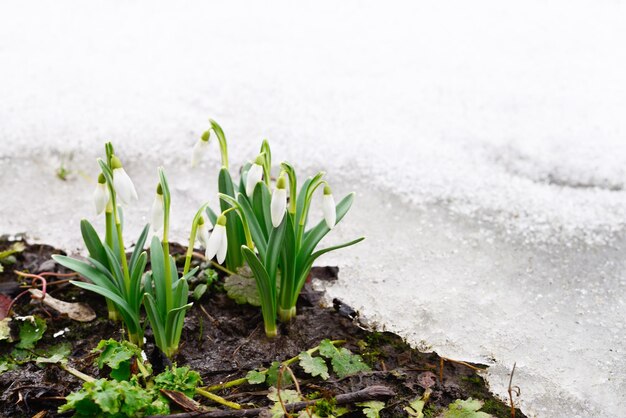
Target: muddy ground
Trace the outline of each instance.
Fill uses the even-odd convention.
[[[359,325],[358,314],[337,300],[333,307],[326,307],[321,304],[322,294],[313,290],[308,284],[299,299],[297,320],[279,327],[279,336],[269,341],[264,334],[260,309],[249,305],[239,305],[227,296],[221,285],[223,277],[188,312],[181,341],[180,353],[174,360],[179,366],[187,365],[199,372],[207,386],[243,377],[251,370],[269,366],[272,361],[283,361],[317,345],[324,339],[346,340],[344,347],[361,355],[373,370],[342,379],[332,375],[327,381],[304,374],[297,365],[293,368],[304,394],[318,392],[328,397],[353,392],[373,385],[383,385],[396,392],[381,412],[381,417],[407,417],[403,408],[430,387],[432,393],[425,409],[425,416],[435,416],[456,399],[474,398],[485,401],[483,411],[498,417],[511,417],[510,407],[492,395],[479,373],[466,365],[445,360],[442,374],[440,357],[435,353],[422,353],[409,347],[398,335],[365,330]],[[121,339],[124,335],[119,325],[108,321],[105,301],[101,297],[79,289],[70,284],[63,283],[47,287],[49,294],[61,300],[86,302],[97,312],[97,319],[88,323],[80,323],[60,316],[50,309],[44,310],[40,302],[30,300],[28,295],[19,299],[12,310],[18,315],[39,315],[47,319],[48,328],[36,349],[41,350],[64,341],[72,344],[70,365],[93,377],[107,377],[94,364],[92,350],[100,340],[111,338]],[[56,412],[67,394],[80,388],[83,382],[55,366],[41,367],[33,363],[27,363],[16,370],[0,373],[0,417],[30,417],[41,411],[47,411],[47,416],[63,416]],[[13,270],[40,273],[44,271],[67,273],[65,269],[52,263],[50,256],[63,252],[46,245],[28,245],[25,251],[15,255],[15,264],[7,266],[0,276],[0,291],[5,301],[22,291]],[[267,387],[244,385],[221,391],[219,395],[249,407],[268,406]],[[313,268],[312,277],[323,280],[337,280],[337,268]],[[146,350],[156,369],[162,366],[160,357],[152,353],[151,335],[148,329]],[[10,352],[13,345],[0,341],[0,356]],[[344,417],[361,417],[363,412],[356,409]],[[11,244],[6,241],[0,241],[0,252]],[[66,328],[70,330],[56,338],[52,335]],[[183,254],[183,247],[173,247],[176,253]],[[518,409],[516,417],[525,417]]]

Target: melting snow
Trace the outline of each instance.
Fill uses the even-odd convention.
[[[7,3],[0,4],[0,233],[28,233],[32,238],[74,251],[80,249],[79,219],[95,219],[91,194],[97,172],[94,158],[103,153],[103,140],[112,139],[139,191],[141,201],[126,210],[128,237],[137,236],[148,215],[160,164],[166,167],[173,193],[173,237],[184,242],[195,209],[207,198],[215,202],[218,149],[212,144],[213,158],[193,171],[188,165],[192,146],[213,116],[227,132],[234,167],[255,156],[263,136],[270,139],[276,160],[289,159],[302,174],[325,168],[336,195],[357,190],[356,204],[329,243],[366,234],[365,243],[327,256],[322,262],[341,266],[341,280],[328,291],[358,309],[375,326],[396,331],[418,346],[451,357],[490,364],[489,384],[504,397],[511,367],[517,361],[515,383],[521,387],[523,411],[537,417],[618,416],[626,406],[625,319],[626,120],[625,47],[624,3],[614,2],[592,3],[562,0],[551,2],[529,1],[515,5],[498,2],[407,3],[381,6],[367,1],[262,4],[186,2],[184,8],[143,1]],[[63,162],[71,172],[67,182],[53,174]]]

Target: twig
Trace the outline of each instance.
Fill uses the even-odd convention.
[[[385,400],[394,396],[396,392],[385,386],[374,385],[358,391],[336,396],[335,401],[335,405],[342,405],[375,400]],[[181,413],[164,416],[160,416],[160,418],[219,418],[256,417],[268,408],[251,408],[253,409],[227,410],[204,412]],[[297,402],[285,405],[286,410],[290,412],[296,412],[316,403],[320,400],[312,400],[308,401]]]
[[[516,414],[515,405],[513,399],[513,393],[514,391],[519,398],[521,391],[519,387],[520,386],[512,386],[513,377],[515,372],[516,367],[516,363],[514,363],[511,373],[508,388],[508,392],[510,401],[511,415],[512,418],[515,418]]]
[[[241,410],[241,405],[227,400],[219,396],[207,391],[200,388],[196,388],[195,392],[198,394],[203,396],[215,402],[233,409],[236,410]]]
[[[47,282],[45,278],[39,275],[32,274],[20,272],[21,271],[14,270],[14,273],[20,276],[32,278],[31,288],[33,287],[37,288],[37,281],[41,282],[42,292],[42,296],[38,297],[31,295],[31,299],[37,299],[42,300],[46,297],[46,292]],[[7,309],[7,316],[11,313],[12,308],[19,298],[28,293],[29,293],[29,290],[25,290],[17,295],[10,303]],[[44,307],[44,311],[49,314]]]
[[[485,370],[465,362],[444,357],[440,357],[440,373],[439,378],[440,382],[443,382],[443,374],[444,362],[446,361],[462,365],[471,369],[475,371],[483,371]]]
[[[207,387],[203,388],[204,390],[212,392],[228,388],[245,384],[248,382],[246,377],[220,384]],[[299,355],[286,360],[280,364],[284,365],[289,366],[299,360]],[[313,354],[319,350],[319,345],[307,351],[308,354]],[[345,340],[335,340],[330,343],[334,345],[339,345],[345,343]],[[267,369],[265,370],[261,370],[260,373],[267,374]]]

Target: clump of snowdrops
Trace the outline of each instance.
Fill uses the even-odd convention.
[[[123,234],[123,220],[121,204],[130,204],[138,198],[134,185],[124,168],[120,159],[115,153],[111,144],[106,143],[106,160],[97,159],[101,172],[93,195],[97,214],[105,213],[105,232],[103,240],[87,220],[81,221],[81,230],[84,242],[89,254],[86,262],[65,256],[53,256],[56,262],[86,277],[92,282],[72,281],[74,285],[106,297],[110,319],[121,319],[127,329],[129,341],[141,347],[143,343],[144,324],[141,315],[141,308],[143,304],[154,335],[156,345],[170,358],[177,352],[186,311],[193,305],[188,302],[189,287],[186,280],[196,272],[197,268],[179,275],[173,258],[170,254],[168,236],[171,198],[166,177],[162,168],[158,169],[159,178],[151,213],[153,231],[162,233],[161,237],[153,236],[150,245],[150,270],[146,272],[148,256],[144,248],[150,227],[146,224],[128,261]]]
[[[353,192],[344,197],[336,204],[330,185],[324,178],[325,172],[320,172],[306,179],[299,188],[295,169],[287,162],[281,162],[277,180],[272,179],[272,153],[267,139],[263,141],[258,155],[242,169],[239,184],[234,182],[229,170],[227,142],[223,130],[215,121],[211,120],[211,126],[193,147],[192,165],[196,165],[208,150],[211,137],[215,136],[219,144],[222,164],[218,177],[218,186],[221,212],[219,216],[207,207],[207,216],[215,226],[206,246],[206,258],[211,259],[216,256],[219,263],[223,263],[227,270],[234,272],[246,263],[253,272],[259,294],[266,335],[272,337],[277,334],[276,319],[286,322],[295,317],[297,300],[315,260],[325,253],[356,244],[364,239],[363,237],[338,245],[316,251],[318,244],[343,218],[351,207],[354,197]],[[323,220],[309,228],[310,207],[317,192],[322,195]]]

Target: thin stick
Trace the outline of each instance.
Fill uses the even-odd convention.
[[[203,388],[204,390],[212,392],[236,386],[245,384],[249,381],[245,378],[241,378],[235,380],[224,383]],[[299,360],[299,355],[286,360],[280,364],[284,365],[289,366]],[[345,344],[346,340],[335,340],[330,343],[336,345]],[[319,345],[307,351],[309,354],[313,354],[319,350]],[[264,374],[267,373],[267,369],[259,371]]]
[[[511,415],[512,418],[515,418],[516,412],[512,394],[513,392],[512,382],[516,367],[516,362],[515,362],[512,369],[509,382],[508,388],[508,392],[510,401]],[[517,387],[517,391],[516,392],[517,396],[519,396],[519,387]]]
[[[342,405],[375,400],[385,400],[395,396],[395,392],[388,387],[375,385],[358,391],[345,394],[337,395],[335,401],[335,405]],[[203,412],[192,412],[175,414],[164,416],[158,416],[161,418],[226,418],[249,417],[256,417],[268,408],[251,408],[253,409],[230,410],[226,410]],[[286,410],[290,412],[297,412],[311,405],[315,405],[319,400],[311,400],[307,401],[297,402],[285,405]],[[157,418],[155,416],[148,418]]]

